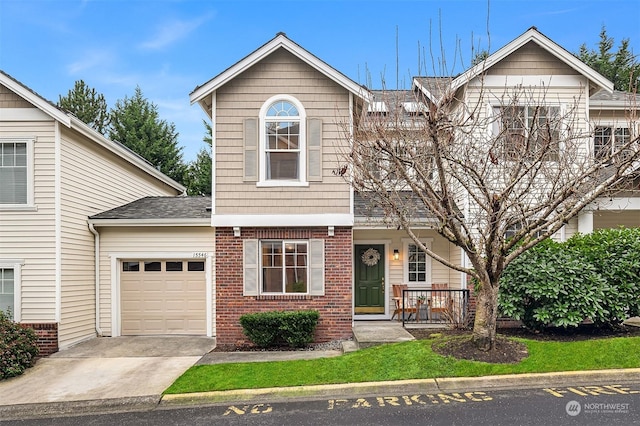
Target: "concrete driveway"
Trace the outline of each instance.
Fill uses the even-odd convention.
[[[0,407],[21,404],[72,403],[82,401],[114,399],[114,403],[129,399],[146,399],[157,402],[161,394],[171,383],[205,354],[215,347],[215,339],[203,337],[175,336],[149,337],[137,337],[95,338],[41,359],[21,376],[0,382]]]

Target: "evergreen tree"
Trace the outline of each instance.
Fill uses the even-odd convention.
[[[103,95],[96,92],[96,90],[87,86],[83,80],[77,80],[73,89],[69,90],[67,96],[59,96],[58,106],[72,113],[79,119],[103,135],[107,132],[109,121],[109,116],[107,110],[107,104]]]
[[[640,82],[640,65],[633,54],[629,49],[629,39],[627,38],[622,40],[616,52],[612,52],[615,43],[613,38],[608,36],[606,32],[606,28],[603,26],[600,33],[600,40],[598,44],[598,50],[588,49],[586,44],[581,45],[579,52],[576,56],[592,68],[613,82],[615,90],[628,91],[636,91]]]
[[[203,120],[206,131],[203,141],[209,145],[203,148],[198,152],[196,160],[189,164],[186,179],[187,193],[190,195],[195,195],[210,196],[212,193],[212,158],[211,154],[212,144],[212,129],[210,124]]]
[[[140,87],[136,87],[134,95],[130,98],[126,97],[122,100],[118,100],[110,115],[111,123],[109,131],[109,138],[123,144],[144,158],[166,175],[179,182],[183,182],[185,177],[186,169],[182,156],[182,147],[178,146],[178,134],[175,129],[175,125],[159,118],[157,106],[144,97]]]

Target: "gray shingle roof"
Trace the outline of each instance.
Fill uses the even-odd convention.
[[[146,197],[95,215],[90,217],[91,220],[119,219],[126,220],[165,219],[207,219],[211,217],[211,197]]]
[[[364,196],[360,193],[356,192],[354,195],[354,221],[356,225],[360,225],[367,224],[376,225],[384,223],[390,225],[394,224],[386,220],[384,208],[374,202],[375,201]],[[419,224],[419,223],[426,224],[435,222],[437,219],[411,191],[402,191],[401,194],[412,205],[413,209],[414,223]]]

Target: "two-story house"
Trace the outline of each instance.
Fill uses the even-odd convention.
[[[388,97],[360,85],[281,34],[194,90],[190,96],[212,120],[212,197],[174,197],[183,189],[119,146],[100,137],[7,76],[3,76],[2,112],[0,142],[7,145],[7,161],[19,161],[13,151],[27,151],[27,197],[1,208],[0,268],[14,273],[13,310],[22,322],[55,324],[59,329],[61,347],[94,335],[189,334],[215,336],[219,345],[246,341],[238,320],[243,313],[272,310],[314,309],[321,312],[316,341],[350,338],[353,321],[392,318],[395,308],[391,285],[401,283],[417,289],[432,289],[437,284],[452,289],[466,289],[466,276],[427,257],[403,230],[388,225],[382,210],[354,191],[344,166],[352,138],[365,117],[399,111],[414,118],[423,108],[413,101],[415,93],[435,103],[440,95],[431,83],[445,84],[461,99],[473,101],[480,96],[479,88],[494,94],[514,86],[541,87],[559,110],[579,98],[579,127],[595,135],[586,142],[590,151],[605,149],[614,141],[637,136],[637,123],[628,114],[637,97],[614,91],[611,83],[533,27],[474,67],[455,79],[414,78],[411,88]],[[640,227],[640,194],[637,182],[630,182],[629,191],[596,201],[555,235],[563,240],[578,232],[619,225]],[[462,251],[435,231],[428,211],[422,210],[423,221],[416,226],[420,240],[443,258],[457,265],[466,261]],[[92,153],[74,153],[83,143],[112,160],[106,181],[97,173]],[[30,107],[40,120],[9,120],[17,109],[11,101]],[[484,110],[488,115],[494,106],[489,99]],[[44,137],[37,130],[45,124],[49,129]],[[5,180],[3,174],[0,196],[5,197]]]
[[[72,115],[58,108],[4,72],[0,72],[0,309],[8,311],[14,320],[32,326],[40,336],[41,353],[48,354],[78,341],[96,336],[95,312],[101,299],[97,297],[95,256],[96,242],[93,228],[87,225],[87,217],[148,195],[176,196],[182,193],[185,188],[161,173],[143,159],[122,145],[106,139]]]

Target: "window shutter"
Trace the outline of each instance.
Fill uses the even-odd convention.
[[[250,296],[258,295],[258,240],[253,239],[243,240],[243,295]]]
[[[324,295],[324,240],[320,239],[311,239],[309,243],[310,247],[310,280],[309,293],[312,295]]]
[[[307,122],[307,179],[310,181],[322,181],[322,119],[309,118]]]
[[[250,118],[244,120],[244,181],[254,182],[258,180],[258,120],[254,118]]]

